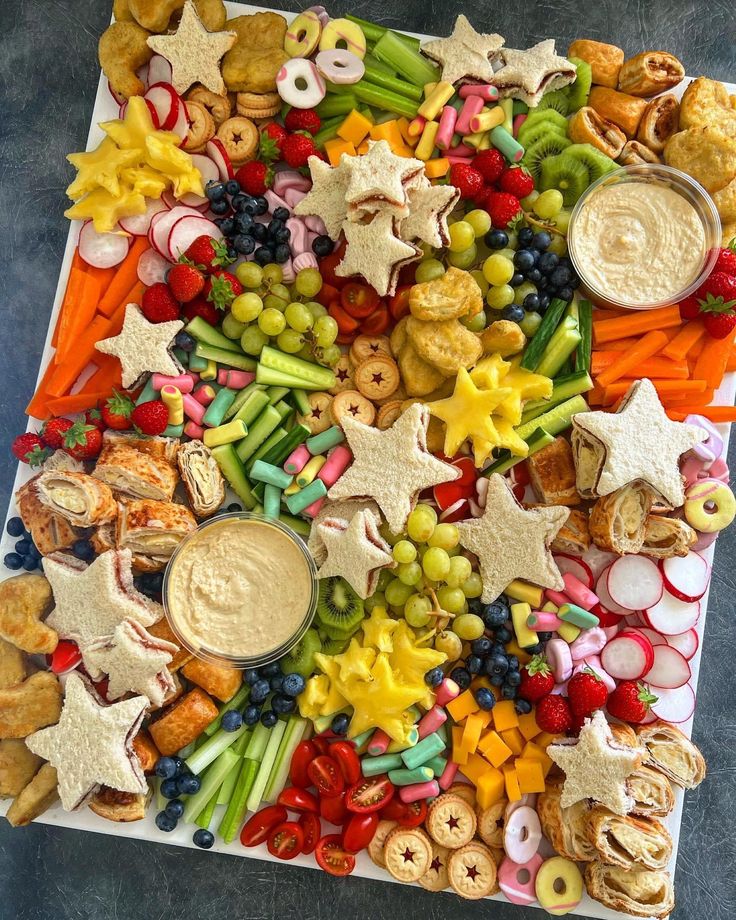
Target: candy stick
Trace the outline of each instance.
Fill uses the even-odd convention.
[[[498,99],[498,89],[494,86],[483,84],[476,84],[468,83],[461,86],[459,90],[459,94],[460,98],[465,99],[472,96],[479,96],[486,101],[494,101]]]
[[[151,375],[152,386],[156,390],[161,391],[163,387],[169,385],[177,388],[183,394],[191,392],[195,382],[192,376],[188,374],[183,374],[176,377],[155,373]]]
[[[216,380],[218,367],[214,360],[207,360],[207,366],[200,372],[201,380]]]
[[[407,804],[424,799],[433,798],[439,796],[440,788],[436,780],[432,780],[424,783],[400,787],[399,795],[402,801]]]
[[[329,489],[339,478],[352,460],[352,454],[348,447],[341,444],[336,447],[330,454],[326,461],[319,471],[317,477],[324,482]]]
[[[205,407],[210,405],[215,398],[216,394],[215,389],[211,386],[204,384],[199,387],[192,395],[195,400]]]
[[[272,519],[278,519],[280,510],[281,498],[281,490],[276,486],[271,483],[266,483],[264,494],[264,499],[263,503],[265,516]]]
[[[469,125],[472,132],[485,132],[502,124],[504,120],[505,115],[500,105],[491,108],[487,108],[470,118]]]
[[[466,135],[470,133],[470,119],[481,112],[484,106],[484,101],[479,95],[473,95],[466,98],[462,109],[456,122],[455,131],[462,135]]]
[[[513,130],[513,104],[514,100],[510,98],[505,98],[499,102],[499,108],[501,108],[504,114],[504,120],[502,124],[505,131],[511,135]]]
[[[435,88],[438,84],[437,81],[433,81],[424,84],[422,91],[425,100],[429,97]],[[435,116],[431,116],[425,115],[428,119]]]
[[[169,425],[183,425],[184,417],[182,395],[179,389],[172,385],[167,384],[161,388],[160,393],[161,400],[167,407],[169,411],[168,422]]]
[[[370,777],[386,773],[390,770],[395,770],[403,767],[403,762],[399,754],[385,754],[375,757],[364,757],[361,762],[361,769],[364,777]]]
[[[196,425],[201,427],[205,413],[205,406],[190,394],[184,394],[182,398],[184,412]]]
[[[428,121],[425,125],[421,138],[414,152],[415,157],[423,161],[430,159],[435,145],[435,141],[439,127],[439,123],[434,121]]]
[[[286,502],[289,511],[293,514],[298,514],[303,511],[314,502],[326,495],[327,489],[324,483],[317,478],[295,495],[289,496]]]
[[[368,754],[372,756],[376,756],[384,754],[388,748],[391,741],[390,737],[381,729],[376,729],[367,747]]]
[[[417,114],[422,116],[429,121],[434,120],[448,101],[454,96],[454,88],[451,83],[444,81],[437,82],[431,91],[417,110]]]
[[[301,490],[300,487],[296,481],[293,481],[289,486],[284,489],[284,495],[289,496],[295,494]]]
[[[202,358],[193,353],[189,353],[188,367],[192,371],[200,372],[207,369],[209,363],[206,358]]]
[[[420,740],[431,734],[435,733],[440,726],[447,720],[447,714],[442,707],[436,705],[426,713],[420,720],[417,727]]]
[[[427,119],[420,115],[418,115],[411,120],[407,129],[408,137],[416,138],[422,135]]]
[[[514,579],[506,588],[504,593],[512,599],[528,603],[532,606],[538,608],[541,606],[543,597],[543,590],[537,586],[528,583],[519,579]]]
[[[332,426],[325,431],[310,437],[305,442],[310,454],[315,455],[325,453],[345,440],[344,434],[342,430],[339,426]]]
[[[143,403],[155,400],[158,398],[158,394],[156,390],[153,386],[152,380],[150,377],[140,394],[136,400],[136,405],[140,405]]]
[[[321,508],[325,500],[323,496],[303,510],[303,514],[304,514],[310,517],[315,517]]]
[[[555,631],[565,624],[563,621],[553,613],[548,613],[540,611],[533,611],[527,618],[527,626],[534,631]]]
[[[526,114],[521,114],[514,116],[512,128],[513,128],[513,137],[517,138],[520,127],[525,122],[528,117]]]
[[[464,143],[475,150],[479,150],[482,141],[485,136],[483,132],[468,133],[464,139]]]
[[[284,470],[292,475],[298,473],[304,468],[310,457],[309,452],[304,444],[300,444],[289,456],[284,463]]]
[[[544,593],[547,598],[559,608],[561,606],[565,604],[569,604],[571,600],[568,596],[561,592],[558,592],[551,589],[546,589]]]
[[[592,608],[600,602],[598,597],[572,573],[568,572],[563,575],[563,580],[565,583],[565,594],[576,604],[586,609]]]
[[[460,691],[459,687],[456,682],[449,678],[445,678],[435,692],[436,701],[439,706],[444,706],[459,695]]]
[[[460,143],[459,144],[455,144],[447,149],[447,155],[449,156],[466,158],[475,156],[475,150],[466,144]]]
[[[225,414],[234,401],[236,396],[236,392],[223,387],[216,395],[206,410],[204,417],[204,424],[208,427],[218,427],[222,422]]]
[[[460,765],[452,761],[447,761],[445,768],[438,781],[440,788],[445,791],[451,786],[454,781]]]
[[[269,463],[260,460],[256,460],[250,470],[250,476],[251,480],[261,481],[274,486],[279,489],[287,489],[292,483],[292,477],[281,469]]]
[[[452,144],[453,135],[458,113],[454,107],[447,105],[443,107],[439,123],[439,129],[436,136],[436,146],[443,151],[448,150]]]
[[[599,625],[599,618],[595,615],[585,610],[574,604],[564,604],[558,609],[559,617],[565,621],[573,624],[582,628],[587,628]]]
[[[412,748],[402,752],[401,756],[406,767],[411,770],[421,765],[445,749],[445,742],[435,731],[421,740]]]
[[[440,755],[437,755],[428,761],[423,765],[433,771],[434,777],[440,777],[444,771],[447,762],[446,758]]]
[[[296,475],[296,481],[300,488],[303,488],[311,483],[317,475],[325,462],[325,457],[322,455],[318,455],[311,458],[301,471]]]
[[[239,390],[243,389],[255,380],[255,374],[251,372],[225,368],[219,368],[217,379],[218,384],[234,389]]]
[[[406,750],[415,746],[419,740],[418,730],[415,724],[410,729],[406,736],[405,740],[401,742],[391,741],[388,750],[388,754],[401,753]]]
[[[430,767],[420,766],[413,769],[398,769],[389,771],[388,776],[389,780],[396,786],[406,786],[426,782],[433,779],[434,774]]]
[[[224,425],[209,429],[204,432],[203,440],[206,446],[210,447],[214,447],[235,442],[244,438],[247,432],[246,427],[241,420],[234,420]]]
[[[204,433],[204,429],[191,420],[184,427],[183,431],[189,438],[194,439],[201,440]]]
[[[490,136],[490,140],[493,146],[506,156],[506,158],[515,163],[520,161],[524,154],[524,148],[504,127],[500,126],[491,130]]]
[[[177,425],[173,425],[169,424],[163,433],[163,437],[177,438],[181,437],[183,433],[184,425],[183,423]]]
[[[580,635],[581,631],[580,627],[568,622],[568,623],[563,622],[563,625],[558,628],[557,633],[559,637],[569,644],[573,642]]]

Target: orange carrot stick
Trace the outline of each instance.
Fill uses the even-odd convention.
[[[48,417],[47,400],[47,394],[46,389],[56,369],[56,363],[52,357],[38,385],[34,395],[25,410],[26,414],[34,418],[41,420]]]
[[[109,327],[109,320],[99,314],[77,340],[71,353],[63,363],[58,364],[48,384],[47,391],[50,397],[58,397],[68,394],[77,378],[92,358],[95,353],[94,347],[96,342],[107,337],[107,331]]]
[[[103,269],[92,266],[87,266],[87,272],[98,280],[100,287],[101,296],[105,293],[116,273],[116,267]]]
[[[86,265],[79,255],[78,250],[75,249],[64,295],[60,307],[55,329],[52,338],[51,344],[56,348],[61,325],[64,321],[65,315],[74,310],[82,291],[87,276]]]
[[[656,356],[640,362],[631,374],[627,373],[625,377],[646,377],[677,379],[687,379],[689,374],[687,362],[683,360],[678,362]],[[609,350],[592,352],[591,373],[595,378],[620,358],[621,352]]]
[[[48,400],[47,407],[51,415],[56,416],[61,416],[81,412],[96,406],[100,400],[106,398],[109,394],[106,392],[81,392],[73,395],[53,398]]]
[[[640,335],[655,330],[660,330],[678,326],[682,323],[678,305],[665,307],[646,311],[632,311],[623,316],[593,322],[593,340],[596,345],[600,345],[609,341],[634,335]]]
[[[718,405],[714,406],[708,405],[684,405],[668,410],[668,414],[673,413],[677,416],[677,420],[683,420],[687,415],[694,414],[702,415],[709,420],[715,423],[721,423],[736,422],[736,407],[732,406]]]
[[[684,393],[701,394],[706,390],[706,381],[701,379],[697,380],[689,380],[651,379],[659,395]],[[605,388],[604,400],[606,404],[610,404],[625,394],[631,384],[629,380],[623,380],[612,383]]]
[[[96,372],[85,383],[80,392],[104,392],[109,395],[113,389],[122,389],[120,361],[114,356],[110,356],[99,353],[93,359],[98,368]]]
[[[736,352],[732,349],[727,362],[726,368],[726,372],[731,372],[736,371]]]
[[[640,377],[638,365],[658,352],[667,344],[667,336],[660,331],[655,330],[648,333],[639,341],[637,345],[628,351],[620,353],[616,360],[607,368],[598,375],[596,382],[601,387],[605,388],[625,375],[630,371],[636,370]]]
[[[634,346],[635,346],[639,338],[638,336],[633,336],[625,338],[613,340],[605,343],[605,350],[616,351],[625,351]]]
[[[96,313],[100,295],[100,281],[89,272],[85,276],[83,286],[76,303],[72,305],[64,312],[60,323],[57,346],[57,363],[62,363],[67,355],[74,349],[77,339],[92,321]]]
[[[680,361],[686,358],[694,347],[699,343],[705,334],[705,326],[700,322],[689,322],[684,326],[662,351],[663,355],[675,361]]]
[[[106,316],[110,316],[123,298],[138,280],[137,271],[138,262],[141,254],[149,248],[147,237],[138,237],[134,241],[126,257],[117,269],[115,274],[99,304],[99,312]]]
[[[727,365],[732,349],[734,338],[734,330],[728,336],[722,339],[708,337],[704,339],[704,344],[696,362],[693,372],[694,377],[706,381],[707,387],[715,390],[719,387],[725,373]]]

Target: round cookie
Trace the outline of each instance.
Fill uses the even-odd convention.
[[[368,846],[368,854],[374,864],[382,868],[386,868],[384,850],[386,839],[391,832],[398,827],[398,822],[387,820],[380,820],[373,837]]]
[[[477,825],[477,819],[472,806],[460,797],[452,794],[446,793],[438,797],[430,804],[425,824],[426,828],[433,840],[443,846],[453,849],[462,847],[470,842],[474,837]]]
[[[493,848],[499,848],[503,846],[504,826],[504,815],[507,802],[502,800],[487,808],[483,809],[477,809],[477,833],[484,843]]]
[[[425,874],[418,879],[418,883],[427,890],[435,892],[445,890],[449,885],[449,879],[447,869],[447,865],[450,853],[448,849],[432,841],[432,860],[429,868]]]
[[[424,875],[430,867],[432,860],[432,850],[430,838],[420,829],[416,828],[412,829],[398,827],[388,833],[384,848],[384,856],[386,867],[390,874],[399,881],[409,882],[416,881]]]
[[[576,864],[563,857],[557,856],[543,862],[538,871],[535,883],[535,893],[540,905],[553,915],[557,916],[569,913],[578,906],[582,897],[583,885],[583,878]]]
[[[461,897],[474,900],[486,897],[495,891],[497,879],[497,871],[491,850],[479,841],[474,841],[452,852],[448,861],[448,875],[451,887]]]

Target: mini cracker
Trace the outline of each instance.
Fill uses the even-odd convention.
[[[424,53],[442,66],[442,81],[450,83],[469,80],[484,82],[491,82],[494,71],[491,63],[497,56],[504,43],[503,37],[497,34],[484,34],[476,32],[464,15],[458,15],[451,36],[423,43],[421,48]]]
[[[503,48],[499,53],[504,65],[495,72],[489,81],[498,88],[500,97],[511,97],[520,99],[531,107],[537,106],[545,92],[561,88],[570,84],[576,79],[577,73],[575,65],[563,57],[556,54],[554,39],[547,39],[526,50],[518,50]]]
[[[391,553],[391,547],[380,535],[375,517],[370,511],[360,510],[348,521],[337,518],[326,518],[319,525],[319,535],[327,551],[327,557],[316,574],[320,579],[336,575],[344,577],[360,597],[365,599],[375,592],[381,570],[395,568],[396,564]]]
[[[145,373],[158,373],[168,376],[178,376],[183,369],[170,350],[176,335],[183,328],[184,323],[178,320],[154,324],[149,322],[136,304],[130,303],[126,307],[123,329],[117,336],[101,340],[94,347],[102,353],[113,355],[120,360],[122,371],[122,383],[125,388],[132,388]]]

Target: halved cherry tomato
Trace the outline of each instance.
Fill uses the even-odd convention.
[[[357,337],[358,333],[357,332],[353,334],[347,335],[338,334],[336,338],[336,343],[342,345],[350,345],[354,342]]]
[[[285,789],[278,795],[277,804],[284,806],[287,810],[301,813],[306,812],[318,813],[319,809],[317,798],[311,793],[302,788],[290,787]]]
[[[350,282],[342,288],[340,295],[341,304],[347,313],[357,319],[363,319],[371,315],[379,303],[379,295],[372,287],[354,282]]]
[[[314,299],[319,303],[326,307],[328,307],[331,301],[340,299],[340,289],[324,281],[319,292],[315,295]]]
[[[386,775],[381,775],[376,777],[366,778],[351,786],[346,793],[346,806],[349,811],[362,814],[378,811],[384,807],[394,795],[395,788]]]
[[[310,812],[304,812],[300,817],[298,822],[303,832],[304,840],[302,847],[302,853],[307,855],[313,852],[321,835],[321,824],[319,818],[314,814]]]
[[[336,762],[331,757],[320,755],[308,765],[307,772],[313,784],[322,796],[329,798],[340,795],[345,787],[345,782]]]
[[[404,285],[396,289],[395,294],[388,300],[389,311],[394,320],[397,321],[410,312],[409,303],[409,295],[412,285]]]
[[[344,845],[347,850],[354,853],[366,848],[375,834],[379,821],[378,813],[369,813],[367,814],[354,814],[347,823],[344,829],[343,836]]]
[[[381,811],[380,815],[381,819],[392,820],[397,821],[401,826],[409,828],[421,826],[427,814],[427,802],[423,800],[407,804],[403,802],[398,797],[394,797]]]
[[[304,843],[304,837],[303,830],[297,822],[283,822],[274,829],[268,839],[267,847],[270,854],[282,860],[291,860],[301,853]]]
[[[337,741],[331,745],[330,756],[337,761],[344,778],[347,785],[351,785],[357,783],[360,779],[362,775],[360,761],[356,752],[353,744],[347,741]]]
[[[305,789],[311,785],[311,781],[307,773],[307,765],[317,756],[318,752],[316,745],[311,741],[307,740],[299,743],[295,749],[291,759],[289,779],[293,786]]]
[[[361,330],[363,334],[370,335],[380,335],[384,333],[391,322],[391,318],[388,309],[384,303],[381,303],[374,312],[361,323]]]
[[[338,249],[319,261],[319,270],[324,282],[339,289],[346,283],[345,277],[338,276],[334,273],[336,268],[342,260],[344,253]]]
[[[328,312],[336,321],[338,325],[338,329],[341,334],[350,335],[356,333],[360,327],[359,322],[345,311],[340,301],[334,299],[328,306]]]
[[[273,805],[256,812],[244,825],[240,834],[240,841],[243,846],[248,847],[256,846],[265,841],[276,827],[286,821],[288,816],[285,807],[278,805]]]
[[[440,514],[440,521],[443,523],[454,523],[465,520],[471,516],[470,507],[468,500],[462,499],[453,504],[445,511]]]
[[[334,876],[343,877],[351,874],[355,867],[355,857],[345,849],[341,835],[327,835],[319,840],[315,854],[318,865],[325,871]]]
[[[319,804],[320,816],[333,825],[342,826],[349,814],[346,807],[344,794],[335,797],[327,798],[325,797],[321,798]]]
[[[318,754],[323,755],[329,755],[330,749],[330,745],[328,740],[323,734],[312,737],[311,742],[314,746]]]
[[[475,488],[475,484],[479,476],[478,472],[471,458],[467,457],[459,457],[451,461],[452,465],[460,469],[461,475],[459,479],[454,481],[458,484],[470,490],[468,494],[472,494]]]

